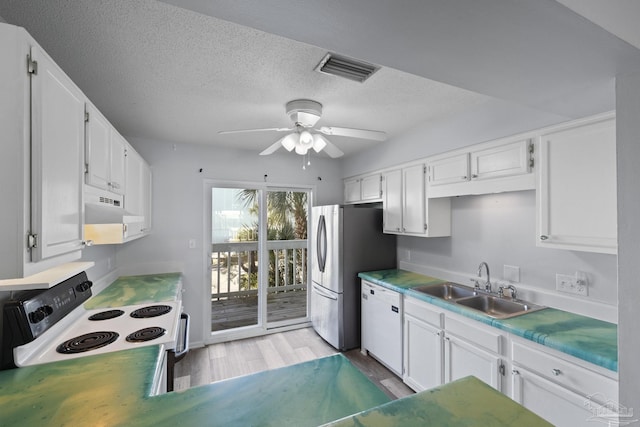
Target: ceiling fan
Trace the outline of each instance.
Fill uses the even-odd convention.
[[[288,132],[288,134],[280,139],[260,153],[260,155],[270,155],[282,147],[289,151],[294,151],[300,155],[307,155],[311,149],[318,153],[323,151],[333,158],[341,157],[345,154],[326,138],[322,135],[329,135],[342,136],[382,141],[386,139],[386,133],[381,131],[368,130],[338,127],[315,127],[322,114],[322,105],[316,101],[304,99],[290,101],[286,105],[286,113],[293,123],[291,128],[269,128],[220,131],[219,134],[226,134],[256,132]]]

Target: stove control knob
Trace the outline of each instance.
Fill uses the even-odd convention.
[[[82,283],[78,285],[77,285],[75,289],[79,292],[84,292],[91,288],[92,286],[92,282],[90,281],[86,281]]]
[[[50,305],[46,305],[40,307],[34,311],[29,314],[29,318],[32,323],[38,323],[45,319],[48,316],[53,313],[53,309]]]

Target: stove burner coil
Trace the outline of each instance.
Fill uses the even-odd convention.
[[[170,312],[173,307],[166,305],[153,305],[151,306],[143,307],[132,312],[131,312],[130,316],[134,318],[148,318],[160,316]]]
[[[158,327],[149,327],[134,332],[130,334],[126,337],[126,342],[143,342],[152,340],[160,337],[164,335],[166,331],[164,328]]]
[[[110,331],[100,331],[86,334],[70,339],[59,345],[56,349],[57,352],[63,354],[72,354],[85,352],[103,347],[115,341],[119,337],[118,333]]]
[[[87,319],[93,321],[107,320],[115,318],[120,316],[124,314],[124,310],[113,309],[115,310],[109,310],[101,312],[92,315]]]

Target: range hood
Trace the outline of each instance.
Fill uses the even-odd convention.
[[[123,207],[122,196],[88,186],[85,186],[84,197],[85,195],[85,222],[84,229],[85,241],[90,245],[115,244],[120,244],[144,236],[144,226],[145,220],[144,216],[137,215],[127,212]]]

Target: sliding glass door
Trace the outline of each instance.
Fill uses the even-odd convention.
[[[310,197],[310,191],[305,189],[222,186],[212,185],[210,189],[211,201],[211,244],[210,248],[211,326],[212,335],[222,339],[227,335],[240,335],[253,336],[265,333],[268,329],[306,322],[308,302],[307,287],[308,272],[307,265],[308,246],[307,231]]]

